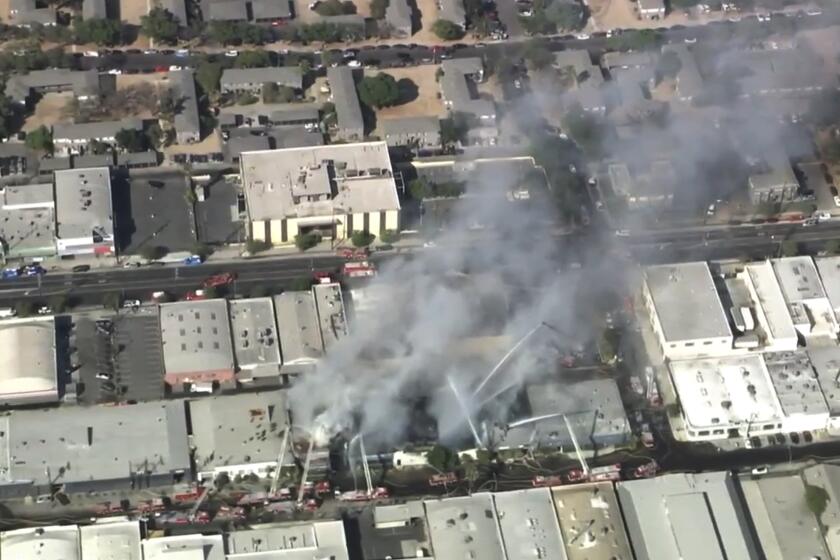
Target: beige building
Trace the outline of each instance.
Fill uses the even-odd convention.
[[[324,238],[339,240],[349,238],[353,232],[366,231],[378,236],[386,230],[398,230],[400,205],[386,142],[358,143],[260,151],[243,153],[239,164],[253,239],[267,241],[274,245],[292,244],[298,234],[317,232]]]

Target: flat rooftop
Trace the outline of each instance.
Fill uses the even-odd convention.
[[[273,301],[270,297],[230,300],[229,305],[234,352],[237,363],[240,369],[257,370],[261,373],[278,375],[281,362],[280,346],[276,324]]]
[[[647,285],[666,340],[671,341],[682,341],[733,336],[725,315],[707,262],[685,263],[653,266],[645,268],[644,272]]]
[[[535,556],[534,551],[541,551],[543,558],[561,560],[565,557],[562,537],[555,512],[551,491],[549,487],[493,493],[502,536],[508,560],[532,560]]]
[[[350,560],[346,542],[343,521],[337,520],[289,524],[256,526],[248,530],[234,531],[227,533],[228,560],[260,558],[284,560],[311,560],[315,559]]]
[[[83,560],[142,560],[141,552],[140,521],[97,523],[79,527],[81,538],[81,551]]]
[[[811,257],[805,256],[777,258],[771,261],[783,293],[788,304],[807,300],[820,299],[826,297],[818,272]]]
[[[110,172],[108,167],[76,169],[55,171],[55,198],[57,227],[56,236],[62,239],[87,238],[97,233],[104,237],[113,237],[114,231]]]
[[[327,78],[331,94],[331,99],[335,106],[337,125],[340,130],[347,131],[356,131],[363,132],[364,122],[352,69],[346,66],[339,66],[327,68]]]
[[[93,480],[126,480],[145,469],[152,474],[166,474],[178,471],[190,472],[190,465],[184,405],[182,401],[160,401],[125,406],[63,407],[57,409],[25,410],[14,411],[0,418],[0,484],[15,484],[21,481],[31,481],[35,484],[87,482]],[[154,425],[154,437],[150,437],[150,429]]]
[[[599,482],[551,488],[551,492],[564,543],[564,555],[557,556],[559,559],[578,560],[628,560],[633,557],[615,491],[611,482]]]
[[[251,220],[262,220],[332,216],[336,214],[375,212],[400,209],[386,142],[368,142],[355,144],[340,144],[242,153],[240,161],[243,186]]]
[[[183,535],[144,539],[142,543],[143,556],[144,560],[225,560],[224,544],[222,535],[187,534]]]
[[[325,350],[329,348],[339,340],[348,335],[348,326],[340,284],[336,283],[314,285],[312,290],[318,314],[319,327]]]
[[[652,560],[697,560],[756,559],[760,557],[748,527],[746,516],[739,503],[739,497],[729,472],[710,472],[699,474],[668,474],[654,478],[620,482],[616,485],[631,540],[637,555]]]
[[[795,339],[797,335],[782,292],[770,262],[766,261],[760,263],[750,264],[745,267],[745,271],[754,290],[760,307],[759,322],[765,323],[765,328],[770,332],[766,333],[774,339]],[[765,318],[762,322],[761,314]]]
[[[830,414],[834,416],[840,415],[840,348],[833,346],[809,347],[807,353],[824,397]]]
[[[73,524],[66,526],[52,526],[5,531],[0,534],[0,555],[4,558],[27,560],[31,559],[56,560],[82,560],[79,547],[79,528]]]
[[[313,292],[291,291],[273,297],[283,360],[285,364],[304,362],[310,362],[324,356],[324,347],[317,314]]]
[[[58,400],[58,375],[56,349],[56,332],[54,317],[41,317],[0,321],[0,348],[6,349],[0,353],[0,403],[11,404],[19,404],[29,402],[46,402]]]
[[[499,527],[499,520],[494,508],[493,493],[478,493],[470,496],[424,501],[429,526],[428,530],[434,550],[438,552],[438,558],[489,560],[506,560]]]
[[[690,425],[696,429],[725,429],[729,426],[749,422],[760,424],[780,422],[782,415],[768,371],[761,356],[753,354],[740,356],[686,360],[677,360],[670,362],[671,377],[680,400],[684,414]]]
[[[814,259],[823,286],[830,303],[836,314],[840,313],[840,256],[834,256]]]
[[[425,558],[430,556],[431,549],[426,532],[425,513],[422,502],[415,500],[403,504],[381,505],[365,508],[361,513],[358,519],[362,557],[366,560],[375,560],[389,558]]]
[[[167,374],[194,374],[217,371],[224,372],[232,372],[234,363],[227,303],[223,298],[199,301],[184,301],[164,304],[160,305],[160,318],[165,370]]]
[[[281,450],[282,434],[287,425],[287,406],[285,391],[269,391],[271,392],[245,393],[199,398],[189,402],[195,463],[198,472],[211,472],[214,468],[240,465],[276,462]]]
[[[801,351],[795,352],[767,352],[762,355],[769,373],[783,412],[786,416],[809,415],[829,415],[829,409],[807,352]]]

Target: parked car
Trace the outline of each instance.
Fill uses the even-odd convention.
[[[90,265],[82,264],[78,265],[74,265],[72,269],[72,272],[86,272],[90,270]]]
[[[19,269],[15,268],[5,268],[2,272],[2,279],[6,279],[17,278],[20,273]]]

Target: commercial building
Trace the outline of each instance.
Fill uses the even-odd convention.
[[[664,356],[673,359],[727,354],[733,346],[733,335],[719,298],[708,264],[703,261],[647,267],[644,271],[643,298],[652,327]]]
[[[79,527],[81,542],[81,560],[142,560],[140,522],[136,521],[112,522],[101,522]]]
[[[112,490],[170,485],[180,481],[189,481],[191,469],[188,448],[185,410],[183,401],[164,401],[114,407],[66,407],[51,409],[13,411],[0,418],[0,496],[7,498],[48,493],[52,485],[61,484],[67,493]],[[154,437],[149,436],[153,426]]]
[[[0,404],[13,406],[39,403],[56,402],[59,398],[55,321],[52,316],[27,319],[13,319],[0,321],[0,348],[4,349],[0,354]]]
[[[330,90],[330,99],[335,106],[336,122],[333,132],[337,139],[350,142],[363,140],[364,136],[364,121],[352,69],[345,66],[327,68],[327,78]]]
[[[612,189],[615,195],[623,199],[631,210],[646,208],[666,208],[672,205],[678,180],[674,168],[669,160],[658,160],[652,162],[647,166],[634,166],[624,163],[613,163],[608,166],[608,172]]]
[[[60,256],[71,255],[106,255],[115,253],[114,225],[110,170],[106,167],[55,171],[56,241],[57,251]]]
[[[749,197],[754,204],[784,202],[795,198],[800,186],[789,160],[783,149],[780,147],[767,152],[754,167],[748,178]]]
[[[840,428],[840,349],[836,346],[809,347],[807,354],[826,403],[829,412],[828,427],[835,429]]]
[[[227,543],[227,560],[296,560],[313,559],[350,560],[342,521],[336,520],[277,525],[258,525],[246,530],[229,532],[226,537]]]
[[[412,10],[408,0],[390,0],[385,11],[385,20],[393,37],[403,38],[411,36],[413,31],[412,14]]]
[[[200,123],[194,77],[191,68],[168,72],[172,94],[179,100],[178,110],[174,118],[174,125],[177,143],[182,144],[198,142],[200,138]]]
[[[273,300],[269,297],[229,300],[229,308],[233,338],[233,348],[238,371],[239,382],[254,381],[264,378],[278,378],[281,362],[280,345],[276,324]]]
[[[831,257],[823,257],[814,259],[817,270],[827,297],[835,315],[835,319],[840,323],[840,256],[833,256]]]
[[[146,539],[142,541],[143,560],[171,560],[175,559],[202,560],[226,560],[225,555],[223,536],[218,534],[213,535],[191,534]]]
[[[507,560],[504,550],[500,530],[499,519],[494,506],[493,495],[489,493],[477,493],[470,496],[424,501],[428,525],[428,530],[437,560],[471,559],[482,560]]]
[[[165,382],[174,389],[181,390],[188,383],[191,390],[213,390],[216,385],[230,385],[234,383],[234,359],[227,305],[223,298],[199,301],[184,301],[160,305],[160,318],[165,374]]]
[[[669,474],[657,477],[617,483],[617,491],[636,558],[640,560],[673,560],[677,558],[688,560],[722,560],[734,558],[745,560],[758,559],[761,555],[750,531],[748,516],[742,508],[734,480],[728,472],[711,472],[699,474]]]
[[[805,484],[823,489],[829,497],[825,508],[818,520],[829,554],[826,558],[840,558],[840,465],[822,463],[802,469],[802,477]]]
[[[357,144],[332,145],[245,153],[241,155],[240,168],[252,238],[269,242],[274,245],[292,244],[297,235],[316,232],[327,238],[339,240],[349,238],[354,232],[363,231],[378,235],[387,230],[398,230],[400,205],[386,142],[370,142]]]
[[[407,560],[421,558],[431,558],[431,548],[426,531],[425,513],[422,501],[409,501],[402,504],[380,505],[363,509],[358,519],[360,542],[363,560]]]
[[[17,103],[25,104],[33,93],[41,94],[53,92],[62,92],[69,91],[73,93],[75,98],[81,101],[86,101],[98,98],[100,91],[100,79],[96,69],[79,71],[60,69],[32,70],[25,74],[13,74],[6,83],[5,94]]]
[[[248,92],[257,95],[261,95],[264,85],[268,83],[274,84],[279,87],[286,87],[296,91],[302,90],[302,73],[298,66],[282,67],[240,68],[231,68],[223,71],[220,82],[222,92],[228,94]]]
[[[221,473],[226,473],[231,478],[252,474],[262,477],[268,476],[276,467],[281,450],[282,434],[288,427],[288,415],[285,391],[278,391],[247,393],[209,397],[193,400],[188,403],[191,421],[191,442],[197,477],[200,481],[213,479]]]
[[[55,152],[62,155],[77,154],[83,153],[89,144],[94,141],[112,145],[116,145],[116,136],[120,131],[125,129],[140,132],[143,128],[142,121],[138,119],[123,119],[125,120],[84,123],[57,124],[52,127],[52,138]],[[82,165],[75,165],[76,168]]]
[[[79,530],[77,526],[49,526],[0,532],[0,557],[25,560],[38,559],[82,560],[79,543]]]
[[[768,351],[792,351],[798,347],[798,334],[792,320],[783,294],[775,275],[773,267],[769,261],[758,263],[749,263],[738,276],[751,298],[752,305],[746,309],[733,303],[730,315],[736,320],[742,318],[744,333],[753,330],[747,327],[756,327],[752,320],[755,316],[760,332],[755,341],[756,345]],[[740,346],[736,340],[735,347]]]
[[[838,325],[833,308],[826,294],[813,260],[807,256],[773,259],[771,262],[795,328],[804,338],[816,337],[835,339],[838,332]]]
[[[328,284],[317,284],[311,288],[316,307],[319,328],[325,352],[337,342],[348,334],[348,325],[340,283],[330,283]]]
[[[553,67],[557,70],[563,72],[569,72],[574,78],[575,88],[565,92],[564,96],[569,96],[571,101],[579,104],[583,110],[603,114],[606,110],[606,103],[602,88],[605,81],[600,66],[593,64],[589,51],[583,50],[565,50],[553,53],[554,57]]]
[[[0,187],[0,261],[19,258],[46,256],[56,255],[55,230],[55,202],[52,182],[25,185]]]
[[[741,97],[762,96],[798,97],[816,94],[827,87],[835,87],[820,57],[807,48],[782,48],[769,50],[753,49],[727,53],[726,59],[721,65],[721,72],[727,72],[738,68],[737,73]]]
[[[531,560],[536,557],[559,559],[564,559],[564,545],[557,518],[550,488],[537,488],[532,489],[493,493],[494,501],[507,560]]]
[[[561,383],[552,381],[529,384],[526,388],[527,416],[511,421],[499,435],[499,447],[541,447],[552,448],[573,446],[573,437],[569,432],[568,425],[570,425],[579,444],[586,448],[598,448],[623,445],[630,440],[631,432],[619,391],[614,380],[605,378]]]
[[[829,419],[829,408],[808,354],[802,350],[797,352],[768,352],[761,354],[765,363],[784,417],[783,430],[787,433],[822,430],[827,427]]]
[[[324,345],[314,298],[312,292],[294,291],[274,296],[274,304],[283,361],[283,371],[287,370],[291,367],[303,365],[312,365],[324,355]]]
[[[772,560],[831,558],[823,538],[819,521],[806,502],[806,487],[800,474],[788,475],[774,475],[757,478],[747,475],[740,475],[739,481],[749,515],[764,556],[768,560]]]
[[[622,514],[612,482],[600,482],[557,487],[551,489],[552,496],[564,543],[563,554],[555,557],[564,560],[631,560],[633,556],[623,522]]]
[[[407,117],[382,119],[382,129],[385,140],[389,147],[407,147],[419,150],[437,149],[441,148],[440,120],[434,116],[423,116],[419,117]]]

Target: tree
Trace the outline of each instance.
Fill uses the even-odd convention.
[[[264,43],[272,38],[271,30],[266,28],[245,22],[225,21],[213,21],[205,28],[206,38],[210,41],[223,44],[253,44],[258,45]]]
[[[369,232],[362,230],[351,233],[351,241],[354,247],[364,247],[368,246],[375,240],[376,236]]]
[[[18,127],[21,115],[19,108],[8,96],[0,96],[0,139],[5,139],[11,136]]]
[[[421,177],[411,181],[409,184],[409,192],[413,199],[420,201],[431,196],[433,189],[433,185],[429,180],[423,177]]]
[[[212,248],[206,244],[202,243],[196,243],[191,250],[193,255],[198,255],[202,260],[206,260],[213,252]]]
[[[266,250],[272,247],[270,243],[264,240],[253,239],[249,239],[246,243],[246,250],[249,254],[253,255]]]
[[[196,81],[203,91],[208,94],[219,91],[220,84],[220,80],[223,70],[221,64],[212,62],[201,62],[196,70],[195,77]]]
[[[540,70],[547,68],[554,62],[554,56],[550,50],[538,42],[532,40],[525,48],[523,55],[533,69]]]
[[[469,128],[469,119],[461,113],[455,112],[448,118],[440,120],[441,142],[444,146],[457,144],[465,141]]]
[[[432,30],[441,40],[456,40],[462,38],[464,35],[464,30],[456,24],[448,20],[443,19],[439,19],[432,25]]]
[[[788,257],[795,256],[799,255],[800,251],[800,246],[798,242],[793,240],[787,240],[782,243],[780,249],[782,256]]]
[[[267,51],[247,50],[246,51],[240,52],[236,58],[235,65],[236,68],[256,68],[271,66],[271,61],[269,53]]]
[[[819,522],[830,500],[830,498],[826,490],[822,487],[805,483],[805,501],[808,508],[817,518]]]
[[[118,310],[122,303],[122,297],[119,292],[108,292],[103,295],[102,303],[104,308],[109,309]]]
[[[122,129],[115,134],[115,139],[119,147],[129,152],[140,152],[145,150],[147,146],[146,143],[147,138],[142,131],[131,129]]]
[[[26,145],[31,149],[41,151],[51,152],[53,147],[52,138],[52,132],[45,126],[43,125],[38,128],[28,133],[26,137]]]
[[[308,277],[304,278],[296,278],[291,281],[290,286],[291,291],[307,291],[311,289],[313,284],[312,278]]]
[[[356,8],[354,3],[350,1],[332,0],[323,0],[318,2],[314,9],[317,14],[328,17],[329,16],[348,15],[356,13]]]
[[[169,11],[161,7],[154,7],[149,11],[147,15],[141,17],[141,30],[143,34],[157,42],[169,44],[174,44],[178,38],[179,22],[177,17]],[[186,24],[185,21],[180,23]]]
[[[265,82],[262,87],[262,95],[263,103],[271,104],[272,103],[288,103],[294,100],[295,96],[294,89],[287,86],[279,86],[273,82]]]
[[[632,51],[650,49],[658,45],[661,40],[660,34],[651,29],[645,29],[641,30],[627,30],[617,37],[612,37],[609,41],[609,46],[610,50],[630,50]]]
[[[381,241],[386,244],[391,244],[397,242],[400,238],[400,234],[398,230],[389,229],[382,232],[380,236]]]
[[[390,106],[396,104],[399,99],[399,86],[392,75],[381,73],[375,76],[363,78],[357,86],[360,100],[367,106],[378,108]]]
[[[548,5],[544,10],[544,17],[559,29],[567,31],[575,31],[580,29],[585,25],[586,21],[585,13],[583,7],[579,3],[566,2],[555,0]]]
[[[254,104],[259,102],[259,98],[251,92],[246,92],[248,91],[237,94],[235,100],[237,105],[249,105]]]
[[[603,136],[603,125],[598,118],[584,111],[578,106],[571,109],[564,117],[563,123],[570,137],[587,153],[596,156],[600,153]]]
[[[140,251],[140,256],[148,261],[153,261],[158,260],[164,257],[168,252],[163,247],[154,245],[144,245]]]
[[[73,21],[73,28],[76,44],[93,43],[102,46],[112,46],[121,43],[123,31],[122,25],[119,20],[111,19],[92,19],[84,20],[77,16]]]
[[[449,472],[455,469],[460,463],[458,455],[449,448],[439,444],[437,444],[426,454],[426,458],[429,465],[438,470],[444,472]]]
[[[297,248],[301,251],[305,251],[316,246],[321,240],[321,236],[314,232],[309,233],[301,234],[296,235],[295,240],[295,244]]]
[[[377,19],[382,19],[385,17],[386,9],[388,5],[388,0],[371,0],[370,5],[370,13],[372,18]]]

